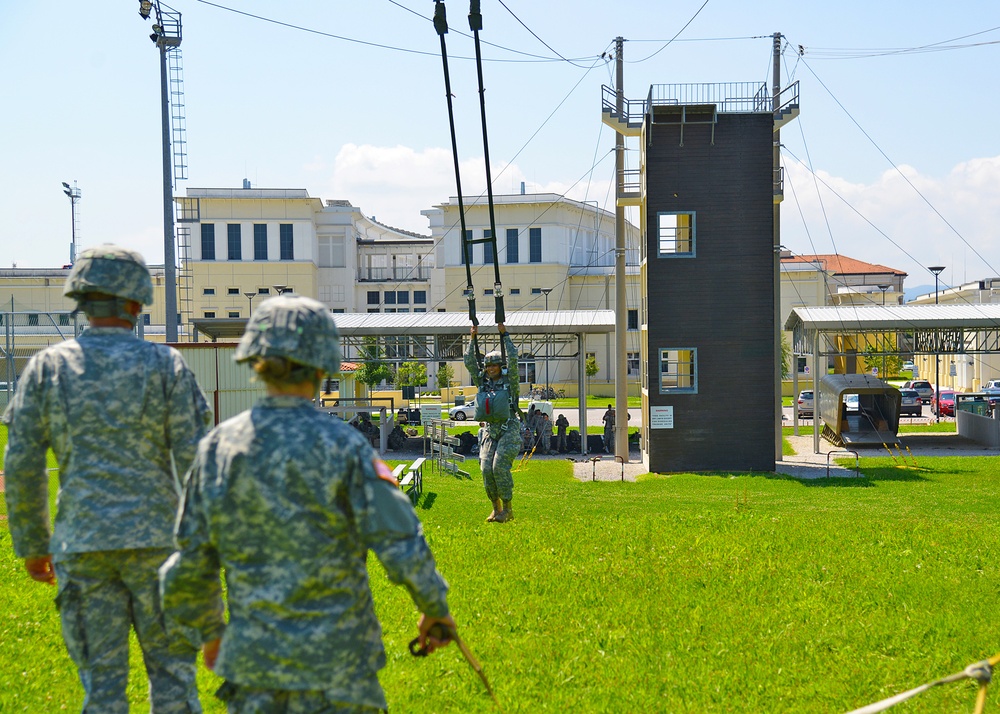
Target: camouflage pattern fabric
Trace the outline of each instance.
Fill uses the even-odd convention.
[[[512,465],[522,445],[520,422],[517,416],[519,392],[518,352],[508,333],[504,332],[502,336],[506,349],[508,364],[507,373],[492,381],[484,372],[480,372],[476,358],[474,344],[471,340],[465,358],[465,364],[475,385],[482,391],[494,391],[499,384],[507,388],[511,397],[511,415],[506,423],[487,423],[487,432],[480,449],[480,464],[487,496],[492,501],[498,498],[508,501],[512,499],[513,486]]]
[[[539,421],[539,435],[540,441],[539,446],[544,455],[551,452],[551,441],[553,430],[553,426],[551,420],[547,418],[544,414]]]
[[[128,673],[128,625],[133,623],[144,651],[155,712],[199,711],[194,683],[194,651],[189,648],[175,655],[167,654],[155,595],[156,569],[170,551],[180,491],[178,476],[191,464],[199,437],[205,433],[212,415],[194,377],[176,349],[139,340],[126,328],[90,328],[79,337],[48,348],[31,359],[22,375],[17,393],[3,416],[9,435],[5,461],[9,526],[16,555],[23,558],[52,555],[56,569],[66,645],[79,669],[90,711],[128,711],[123,687]],[[58,508],[52,533],[49,527],[46,451],[51,446],[60,465]]]
[[[127,714],[129,710],[126,688],[128,676],[128,635],[131,625],[135,628],[148,675],[151,710],[157,714],[184,714],[201,711],[197,695],[195,658],[196,650],[189,646],[182,650],[178,643],[171,644],[164,629],[157,588],[157,571],[173,549],[130,550],[64,554],[55,563],[59,589],[57,599],[65,642],[71,658],[77,666],[85,692],[83,711],[113,714]]]
[[[241,686],[227,681],[216,693],[217,697],[227,703],[227,709],[230,714],[377,714],[388,710],[378,708],[339,702],[332,699],[324,692],[320,690],[289,691],[261,689]]]
[[[136,301],[146,306],[153,303],[153,289],[151,277],[143,259],[139,253],[113,244],[103,244],[94,248],[84,249],[77,258],[64,284],[64,296],[77,300],[81,300],[84,294],[94,292]]]
[[[89,328],[80,337],[50,347],[31,358],[2,420],[8,427],[8,444],[5,457],[7,510],[15,554],[21,558],[95,551],[171,547],[180,491],[179,478],[192,462],[197,443],[209,425],[212,414],[192,372],[175,349],[137,339],[127,328]],[[46,449],[52,447],[60,467],[59,506],[51,536],[49,527]]]
[[[376,673],[385,663],[380,627],[375,615],[366,566],[366,551],[373,550],[393,582],[405,585],[418,609],[431,617],[447,617],[446,583],[437,570],[414,510],[387,468],[357,429],[316,410],[310,400],[292,396],[266,396],[251,409],[219,425],[202,441],[186,487],[176,533],[178,550],[161,569],[161,594],[168,623],[186,632],[195,646],[222,637],[215,672],[236,685],[271,690],[322,690],[330,700],[379,709],[387,707]],[[219,568],[225,568],[229,622],[225,624]]]

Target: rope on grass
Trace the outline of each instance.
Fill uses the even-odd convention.
[[[983,714],[986,698],[986,691],[992,677],[992,668],[1000,663],[1000,653],[989,658],[969,665],[962,671],[925,684],[894,696],[852,711],[847,714],[877,714],[936,686],[965,679],[974,679],[980,683],[974,713]]]

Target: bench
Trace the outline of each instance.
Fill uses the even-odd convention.
[[[423,490],[422,485],[423,480],[422,471],[426,459],[422,457],[417,459],[408,467],[401,465],[397,468],[395,473],[405,473],[399,482],[400,486],[409,497],[412,503],[416,504]]]

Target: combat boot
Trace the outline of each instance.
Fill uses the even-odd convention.
[[[504,523],[513,520],[514,516],[512,509],[512,505],[510,500],[503,501],[503,510],[495,517],[495,522]]]
[[[493,506],[493,510],[486,520],[488,522],[493,522],[497,520],[498,516],[502,513],[503,509],[502,503],[501,499],[497,498],[492,501]]]

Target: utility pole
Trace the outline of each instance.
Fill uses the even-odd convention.
[[[774,373],[775,461],[783,461],[782,450],[782,338],[780,284],[780,263],[781,247],[780,224],[780,201],[773,200],[773,244],[774,358]],[[781,81],[780,68],[782,34],[774,32],[773,37],[772,82],[772,112],[777,112],[780,104]],[[776,197],[781,177],[780,158],[780,130],[776,127],[773,133],[773,190]],[[797,369],[797,365],[792,365],[792,369]],[[818,418],[818,414],[814,414],[814,420]],[[818,365],[814,365],[814,369],[818,369]]]
[[[625,212],[621,200],[624,193],[625,149],[623,132],[616,131],[616,204],[615,279],[616,287],[615,324],[616,328],[615,439],[615,454],[627,462],[629,458],[628,440],[627,341],[626,269]],[[623,37],[615,38],[616,72],[616,110],[620,119],[628,120],[624,113],[623,64]]]

